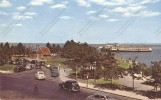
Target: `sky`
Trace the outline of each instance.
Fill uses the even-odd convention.
[[[111,43],[161,43],[161,0],[0,0],[0,42],[5,42],[20,43],[18,42],[27,43],[48,43],[46,42],[55,43],[64,43],[68,40],[72,39],[77,42],[85,42],[94,44]]]

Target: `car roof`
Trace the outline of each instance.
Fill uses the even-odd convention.
[[[68,80],[65,82],[78,82],[75,80]]]

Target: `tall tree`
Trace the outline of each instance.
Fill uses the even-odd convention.
[[[161,84],[161,61],[159,62],[154,61],[156,62],[151,62],[152,73],[152,77],[155,81],[154,80],[155,85],[154,86],[156,91],[157,89],[157,85],[160,84]]]
[[[25,53],[25,49],[26,49],[24,45],[21,43],[18,44],[16,50],[17,48],[17,54],[19,55],[23,55],[24,57]]]
[[[135,78],[138,78],[134,75],[136,74],[140,74],[141,72],[141,66],[137,63],[136,62],[136,58],[132,60],[132,66],[129,67],[128,71],[132,78],[133,83],[132,81],[133,85],[133,90],[134,88],[134,82]]]

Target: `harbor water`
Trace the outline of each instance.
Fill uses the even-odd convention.
[[[138,58],[136,60],[139,62],[144,63],[148,65],[150,65],[152,61],[161,61],[161,45],[151,45],[149,46],[153,49],[152,50],[151,52],[117,52],[115,53],[116,57],[121,57],[127,59],[131,58],[130,59]]]

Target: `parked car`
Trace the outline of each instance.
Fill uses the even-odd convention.
[[[37,62],[35,65],[36,70],[37,69],[41,69],[42,66],[40,62]]]
[[[24,66],[22,65],[18,65],[14,68],[14,72],[21,72],[26,70]]]
[[[58,77],[59,75],[59,71],[58,67],[52,67],[51,72],[51,77]]]
[[[37,79],[41,79],[39,80],[44,79],[45,81],[46,77],[43,71],[37,71],[35,74],[35,78]]]
[[[32,64],[28,63],[29,64],[26,64],[25,68],[28,70],[32,70],[33,69]]]
[[[44,61],[40,61],[41,66],[44,66],[45,68],[45,62]]]
[[[106,93],[96,93],[92,95],[91,95],[86,98],[86,100],[118,100],[114,98],[113,98],[109,95]]]
[[[76,91],[80,91],[80,87],[77,81],[73,80],[68,80],[64,82],[63,82],[60,84],[58,85],[63,89],[65,89],[72,92],[73,90],[73,92]]]

